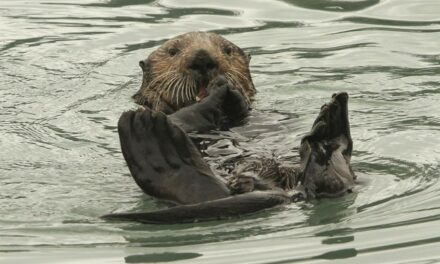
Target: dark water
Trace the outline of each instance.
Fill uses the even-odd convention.
[[[333,261],[339,263],[440,263],[440,185],[439,181],[440,137],[440,0],[331,0],[191,1],[166,0],[162,1],[120,0],[100,1],[44,0],[24,1],[0,0],[0,263],[144,263],[159,262],[208,263],[313,263]],[[129,175],[121,154],[115,126],[121,112],[134,107],[129,97],[139,88],[141,75],[137,63],[165,40],[177,34],[195,30],[219,32],[252,54],[251,69],[258,93],[254,107],[265,115],[255,116],[246,129],[254,137],[255,147],[279,154],[291,153],[302,135],[308,130],[320,107],[334,91],[347,91],[350,95],[350,114],[354,144],[353,166],[361,179],[354,193],[341,198],[296,204],[237,220],[170,226],[156,226],[131,223],[105,223],[97,217],[107,212],[151,210],[161,206],[141,192]]]

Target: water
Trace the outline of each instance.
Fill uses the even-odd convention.
[[[0,263],[136,263],[167,262],[192,263],[316,263],[332,261],[338,263],[440,263],[440,184],[438,179],[440,154],[440,2],[436,0],[352,0],[340,1],[320,0],[200,1],[166,0],[162,1],[118,0],[102,1],[36,0],[32,1],[0,0]],[[137,63],[165,40],[178,34],[196,30],[218,32],[252,54],[251,69],[258,92],[254,106],[257,113],[244,130],[254,137],[255,147],[279,154],[294,153],[302,135],[309,129],[322,104],[336,91],[347,91],[350,95],[349,107],[355,150],[352,163],[360,179],[354,193],[341,198],[295,204],[236,220],[193,224],[156,226],[131,223],[106,223],[97,217],[110,212],[151,210],[164,206],[144,195],[130,177],[119,149],[116,122],[122,111],[135,107],[129,98],[140,86],[141,73]]]

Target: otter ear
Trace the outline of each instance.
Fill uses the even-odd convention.
[[[139,61],[139,65],[142,69],[144,73],[145,72],[149,71],[150,65],[150,61],[147,59]]]
[[[246,53],[248,60],[249,63],[252,57],[250,53]]]
[[[140,88],[132,97],[137,104],[141,105],[145,105],[149,106],[149,102],[148,102],[150,95],[149,97],[150,92],[148,91],[148,87],[151,80],[151,71],[152,69],[150,61],[146,59],[144,60],[139,61],[139,65],[142,69],[143,73],[142,83]]]

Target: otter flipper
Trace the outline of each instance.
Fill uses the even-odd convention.
[[[229,191],[222,179],[214,175],[210,168],[205,162],[196,147],[181,128],[170,122],[165,114],[147,109],[136,111],[130,111],[123,113],[119,120],[118,127],[122,152],[133,177],[143,191],[152,196],[182,204],[191,204],[211,200],[224,198],[230,196]]]
[[[151,212],[137,213],[127,213],[111,214],[102,216],[103,219],[112,220],[123,220],[136,221],[144,223],[159,224],[168,224],[185,223],[203,221],[226,219],[246,215],[269,208],[291,202],[290,197],[284,192],[270,191],[272,192],[254,192],[196,204],[187,205],[183,205]]]
[[[348,114],[348,96],[346,92],[332,95],[332,100],[327,104],[323,105],[319,114],[313,125],[311,132],[306,135],[302,140],[300,150],[302,173],[302,183],[309,198],[330,197],[336,197],[342,195],[353,188],[355,176],[351,168],[350,163],[353,145],[352,139],[350,133]]]

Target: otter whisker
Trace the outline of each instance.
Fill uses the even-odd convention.
[[[158,81],[161,81],[161,83],[160,87],[162,87],[159,92],[158,95],[159,98],[158,99],[159,101],[156,102],[156,110],[158,110],[160,98],[167,100],[165,101],[170,101],[166,99],[170,98],[169,97],[169,92],[173,85],[178,79],[178,77],[175,71],[171,71],[166,74],[161,75],[162,79]],[[156,84],[158,83],[157,81]]]
[[[160,101],[161,97],[161,93],[159,91],[157,94],[156,92],[155,105],[151,107],[153,107],[153,110],[157,110],[159,107],[159,103],[161,100]]]
[[[162,95],[170,102],[172,97],[169,95],[171,95],[173,90],[176,85],[176,82],[179,81],[179,76],[176,72],[172,72],[172,74],[169,78],[168,82],[166,82],[166,86],[163,90]]]
[[[241,80],[239,75],[235,75],[235,73],[230,75],[233,80],[234,80],[235,84],[238,87],[236,88],[240,87],[243,88],[242,83],[242,78]]]
[[[183,87],[185,91],[186,102],[188,103],[191,102],[191,90],[189,88],[189,84],[188,80],[190,79],[190,76],[187,75],[185,78],[185,81]]]
[[[177,88],[176,89],[178,90],[178,94],[180,94],[182,89],[183,89],[184,78],[186,77],[181,77],[183,78],[180,78],[176,85]],[[177,103],[179,106],[179,101]],[[181,100],[184,102],[184,99]],[[180,96],[181,95],[179,95],[178,100]]]
[[[237,83],[242,84],[244,84],[242,83],[248,79],[244,76],[244,75],[240,73],[235,69],[231,69],[233,74],[235,77]]]
[[[173,78],[166,90],[167,94],[168,98],[169,96],[169,91],[175,87],[179,85],[177,84],[181,81],[180,80],[179,76],[175,75],[174,77],[173,75]]]
[[[197,85],[195,80],[194,79],[190,80],[192,81],[190,85],[191,85],[192,89],[192,95],[193,93],[192,99],[195,100],[197,95]]]
[[[196,96],[194,93],[194,89],[193,89],[192,84],[189,79],[187,82],[187,89],[189,93],[189,99],[190,101],[194,101]]]
[[[178,105],[178,99],[176,95],[177,95],[177,90],[178,90],[176,86],[175,85],[172,89],[172,94],[171,98],[174,100],[176,100],[176,104]]]
[[[190,88],[188,80],[189,79],[188,75],[185,79],[185,83],[184,87],[186,92],[187,97],[187,101],[191,101],[192,99],[192,90]]]
[[[184,98],[184,102],[187,103],[189,101],[188,96],[188,94],[186,86],[186,81],[188,77],[186,75],[183,79],[182,89]]]
[[[184,105],[186,101],[185,94],[184,79],[185,81],[186,76],[184,77],[182,77],[181,82],[179,86],[179,94],[181,98],[180,99],[182,100],[182,104]]]
[[[170,83],[171,83],[173,79],[171,78],[167,79],[169,80],[164,80],[166,81],[162,83],[161,86],[162,86],[161,91],[161,95],[167,94],[166,93],[166,92],[169,88],[170,87]]]
[[[184,95],[185,97],[185,89],[184,91],[183,87],[179,87],[179,98],[182,102],[183,105],[185,101]]]
[[[233,83],[235,87],[236,88],[243,91],[244,88],[241,81],[239,77],[232,74],[230,75],[232,76],[230,76],[233,81]]]
[[[170,88],[175,78],[172,75],[170,79],[169,77],[163,84],[162,82],[162,88],[160,94],[163,98],[164,95],[166,97],[167,92]]]
[[[244,80],[247,79],[243,73],[239,71],[240,70],[234,67],[233,68],[232,66],[231,71],[238,76],[240,76],[240,78]]]
[[[163,82],[161,81],[166,80],[170,73],[168,72],[167,72],[155,77],[154,81],[151,82],[147,85],[146,90],[147,92],[150,88],[152,91],[156,91],[154,94],[154,98],[156,98],[152,101],[156,104],[152,105],[153,109],[158,109],[161,96],[162,96],[163,90],[160,90],[154,89],[158,83]],[[148,101],[146,99],[144,103]]]
[[[235,79],[233,75],[229,73],[225,73],[227,74],[225,75],[228,80],[230,81],[233,86],[237,88],[238,84],[237,86],[238,83]]]
[[[153,81],[149,83],[148,87],[152,87],[152,88],[156,87],[156,83],[157,84],[163,81],[163,80],[167,80],[169,78],[167,78],[170,74],[170,72],[165,72],[160,75],[153,78],[155,79]]]

